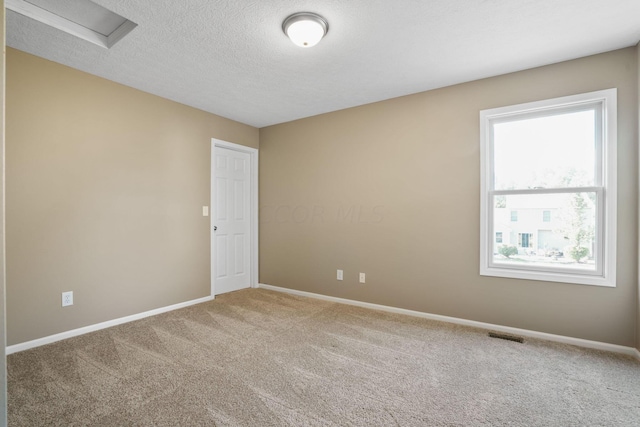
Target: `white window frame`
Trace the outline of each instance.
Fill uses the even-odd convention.
[[[612,287],[616,287],[616,267],[617,167],[617,89],[613,88],[599,91],[480,111],[481,184],[480,241],[480,275]],[[555,110],[566,111],[577,110],[590,105],[598,106],[601,116],[601,128],[596,124],[597,137],[599,144],[596,151],[596,181],[594,187],[540,189],[494,190],[493,146],[493,124],[516,116],[531,117],[547,115]],[[597,201],[596,210],[596,271],[576,270],[538,266],[516,266],[493,262],[493,197],[501,195],[513,195],[566,193],[595,192]]]

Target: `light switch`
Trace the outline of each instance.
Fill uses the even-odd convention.
[[[209,216],[209,207],[207,206],[203,206],[202,209],[202,215],[205,217]]]

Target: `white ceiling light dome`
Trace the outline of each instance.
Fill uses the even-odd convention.
[[[300,12],[289,16],[284,21],[282,27],[284,32],[292,41],[296,45],[307,48],[315,45],[327,34],[329,26],[327,21],[319,15],[309,12]]]

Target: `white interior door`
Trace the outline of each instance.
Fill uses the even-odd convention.
[[[215,295],[251,287],[251,154],[214,145],[214,154],[213,211],[213,261],[214,291]]]

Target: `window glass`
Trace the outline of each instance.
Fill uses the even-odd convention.
[[[493,131],[495,190],[595,186],[595,163],[596,145],[594,132],[595,128],[595,110],[591,109],[584,111],[545,116],[530,119],[524,118],[494,124]]]
[[[506,208],[493,208],[493,229],[502,229],[509,228],[511,232],[505,234],[501,242],[495,242],[493,249],[493,262],[499,264],[509,264],[514,266],[541,267],[557,267],[588,270],[595,271],[596,205],[597,194],[593,192],[578,193],[511,195],[506,196]],[[520,221],[515,225],[505,216],[509,207],[517,207],[520,214]],[[541,220],[544,211],[553,212],[556,220],[552,229]],[[517,254],[509,253],[514,251],[503,247],[514,246],[517,250]]]

